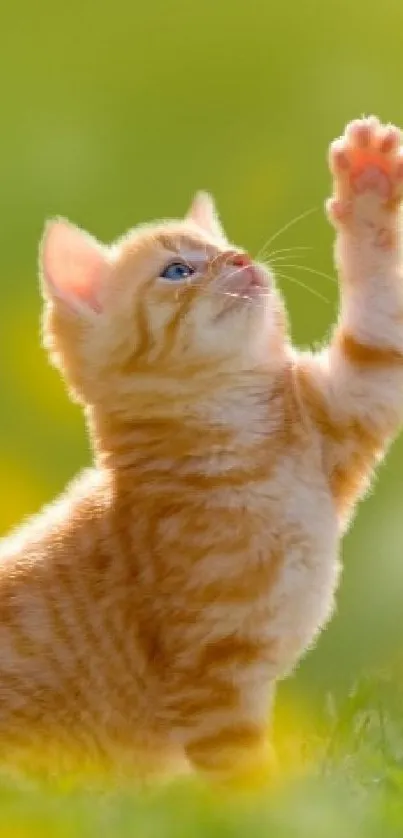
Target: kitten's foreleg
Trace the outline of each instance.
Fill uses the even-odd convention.
[[[295,367],[302,398],[322,431],[325,461],[334,495],[342,510],[353,503],[386,445],[398,429],[403,413],[403,288],[399,223],[399,210],[403,192],[403,161],[400,132],[392,126],[382,126],[375,118],[353,121],[347,128],[344,137],[331,145],[330,164],[334,179],[334,195],[328,203],[328,214],[337,231],[336,253],[341,285],[341,315],[331,343],[323,352],[312,356],[300,356]]]

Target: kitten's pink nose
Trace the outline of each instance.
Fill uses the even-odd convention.
[[[251,257],[246,253],[242,253],[235,251],[230,251],[225,254],[227,264],[229,264],[240,268],[245,267],[249,267],[252,263]]]

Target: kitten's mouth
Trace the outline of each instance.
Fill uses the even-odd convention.
[[[241,268],[234,274],[228,278],[227,289],[230,292],[237,294],[241,297],[254,298],[270,291],[270,277],[266,268],[256,263],[251,263]]]
[[[267,271],[262,266],[252,263],[251,265],[243,269],[245,273],[246,285],[247,294],[248,292],[253,296],[262,292],[269,292],[269,277]]]
[[[218,316],[218,319],[235,309],[238,309],[246,304],[258,301],[263,305],[266,298],[270,295],[271,285],[271,281],[270,276],[266,268],[256,263],[252,263],[243,267],[234,274],[226,279],[221,292],[224,298],[224,304],[223,309]]]

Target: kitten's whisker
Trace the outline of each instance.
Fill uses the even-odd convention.
[[[282,253],[304,250],[304,251],[309,250],[314,250],[313,246],[299,246],[295,245],[297,246],[293,246],[277,249],[275,250],[270,252],[267,256],[268,259],[271,259],[274,255]]]
[[[228,297],[232,299],[236,299],[243,300],[247,303],[253,303],[253,305],[262,307],[264,304],[264,300],[270,296],[270,292],[262,292],[257,295],[250,295],[246,293],[233,292],[227,291],[222,291],[218,289],[212,292],[216,295],[224,297]]]
[[[286,267],[284,268],[289,268],[289,267],[301,270],[318,276],[327,279],[332,282],[337,284],[337,279],[329,274],[308,266],[295,264],[296,263],[281,263],[280,266],[281,268]]]
[[[290,258],[292,258],[296,256],[300,258],[304,258],[305,254],[294,254],[286,254],[282,256],[277,256],[273,258],[271,257],[267,257],[263,260],[263,264],[270,266],[283,262]]]
[[[259,251],[256,258],[258,259],[262,257],[267,250],[268,246],[282,234],[292,226],[318,210],[318,207],[313,207],[300,214],[292,219],[284,225],[271,236],[265,243]]]
[[[315,296],[325,302],[329,305],[331,301],[315,289],[312,288],[304,283],[300,280],[296,278],[282,273],[278,273],[277,276],[284,279],[288,280],[293,283],[303,288],[308,291]]]
[[[259,260],[265,262],[270,262],[274,261],[278,259],[293,258],[305,258],[308,250],[312,251],[314,247],[303,247],[299,248],[287,248],[281,249],[266,253],[263,258]]]

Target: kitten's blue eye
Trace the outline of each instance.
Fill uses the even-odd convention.
[[[173,281],[180,281],[192,275],[196,271],[190,266],[182,262],[173,262],[168,264],[162,272],[160,277]]]

